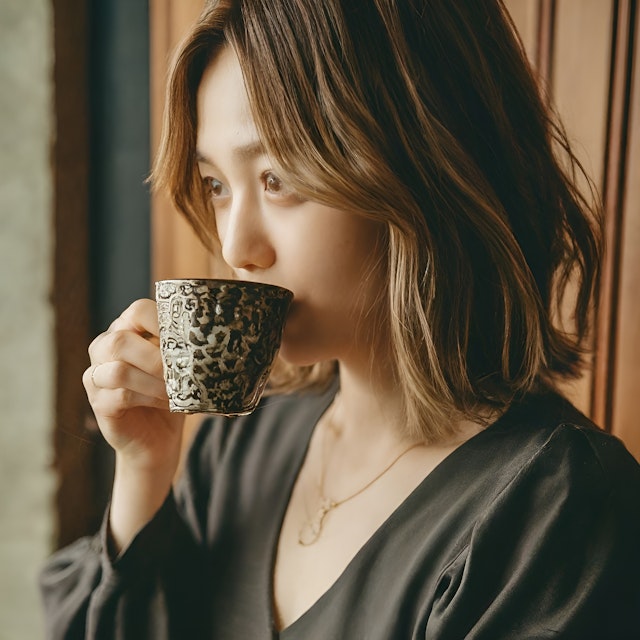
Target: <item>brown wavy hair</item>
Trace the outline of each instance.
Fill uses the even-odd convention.
[[[286,173],[286,179],[306,197],[382,221],[386,227],[387,300],[394,365],[410,434],[433,440],[450,435],[454,416],[481,417],[487,409],[502,410],[515,398],[538,387],[579,374],[598,279],[601,248],[601,213],[593,192],[584,197],[577,185],[586,177],[559,122],[547,106],[506,9],[499,0],[358,0],[222,0],[208,4],[177,53],[170,78],[162,144],[152,177],[157,186],[164,187],[205,244],[215,251],[217,242],[212,213],[198,173],[195,148],[197,125],[196,96],[203,72],[221,46],[232,46],[239,59],[258,131],[268,153]],[[324,363],[310,368],[287,367],[271,380],[277,389],[302,388],[326,379],[334,367]],[[571,307],[566,327],[557,321]],[[571,302],[564,295],[570,283]]]

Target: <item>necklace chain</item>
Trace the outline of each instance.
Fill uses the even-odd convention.
[[[320,504],[312,518],[308,519],[299,530],[298,543],[303,546],[310,546],[318,540],[322,532],[326,516],[333,510],[360,495],[370,487],[383,476],[407,453],[422,443],[418,442],[403,450],[375,476],[355,492],[339,500],[335,500],[326,496],[324,487],[326,466],[325,460],[327,433],[327,426],[323,434],[321,467],[318,482],[318,487],[320,495]],[[335,399],[330,418],[328,421],[331,426],[335,406]]]

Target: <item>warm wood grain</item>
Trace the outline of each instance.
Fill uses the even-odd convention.
[[[210,257],[189,226],[182,217],[178,215],[163,193],[154,193],[152,199],[152,276],[153,280],[175,277],[204,277],[210,272]],[[167,72],[175,49],[191,24],[196,20],[204,4],[203,0],[150,0],[151,40],[151,109],[152,151],[154,156],[159,143],[164,107]]]
[[[629,106],[627,131],[624,137],[627,143],[624,181],[622,186],[619,255],[619,303],[615,338],[615,368],[613,374],[614,386],[612,396],[612,431],[624,440],[629,449],[640,461],[640,264],[640,50],[638,39],[640,32],[640,14],[636,4],[635,15],[630,15],[635,31],[635,49],[629,53],[634,57],[628,60],[634,73],[629,78]]]

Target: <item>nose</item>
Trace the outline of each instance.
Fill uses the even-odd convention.
[[[234,198],[234,202],[218,223],[218,233],[222,249],[222,256],[225,262],[234,270],[258,271],[268,269],[275,261],[275,250],[269,236],[263,214],[258,204],[247,198]]]

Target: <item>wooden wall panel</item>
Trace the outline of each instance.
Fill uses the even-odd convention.
[[[612,0],[557,0],[555,5],[553,50],[550,68],[550,80],[552,100],[559,112],[576,155],[595,184],[602,191],[607,134],[607,123],[613,7]],[[564,390],[580,409],[587,413],[591,412],[593,381],[592,371],[589,367],[578,381],[565,385]],[[589,196],[588,185],[583,183],[583,192]]]
[[[156,193],[152,199],[152,276],[153,280],[175,277],[203,277],[210,273],[210,257],[184,219],[178,215],[164,194]],[[152,152],[155,157],[159,141],[163,114],[167,73],[174,50],[184,35],[187,29],[196,19],[203,7],[203,0],[151,0],[150,5],[151,35],[151,100]]]
[[[601,293],[597,311],[592,367],[578,383],[565,389],[569,396],[604,428],[620,436],[635,456],[640,460],[640,426],[636,417],[640,411],[640,281],[640,62],[638,50],[639,19],[636,0],[507,0],[506,4],[522,34],[528,54],[536,65],[542,81],[548,83],[551,99],[558,108],[576,153],[601,192],[605,205],[607,251],[604,260]],[[537,45],[530,43],[537,27]]]
[[[556,7],[554,51],[552,67],[552,95],[565,125],[577,156],[597,185],[602,185],[604,173],[604,163],[610,68],[610,58],[613,6],[613,0],[559,0]]]
[[[629,110],[627,131],[624,137],[627,143],[623,160],[625,171],[621,202],[620,239],[619,259],[620,263],[619,294],[615,348],[615,367],[613,373],[612,431],[623,439],[635,456],[640,460],[640,256],[640,42],[640,11],[635,5],[635,15],[630,14],[634,30],[627,62],[629,74]]]
[[[53,0],[54,67],[53,72],[55,127],[56,134],[51,156],[54,185],[54,235],[56,242],[52,302],[55,312],[56,376],[56,420],[54,434],[54,467],[59,479],[55,497],[56,529],[54,545],[58,548],[98,528],[104,506],[95,502],[98,481],[94,472],[100,449],[99,437],[95,429],[86,427],[92,413],[80,380],[89,362],[87,353],[90,331],[88,265],[89,245],[88,233],[89,201],[89,97],[86,83],[88,59],[88,18],[85,4],[78,5],[70,0]]]
[[[603,187],[603,195],[606,219],[606,252],[603,266],[602,287],[598,309],[597,344],[597,358],[594,369],[593,414],[596,421],[612,429],[613,401],[615,383],[616,336],[620,297],[620,260],[623,187],[626,180],[626,157],[629,104],[629,81],[630,59],[628,53],[632,43],[630,14],[631,2],[623,0],[615,3],[614,30],[608,99],[607,140]]]
[[[536,61],[538,53],[538,37],[540,10],[540,4],[539,0],[507,0],[506,5],[515,24],[528,56],[531,61]]]

